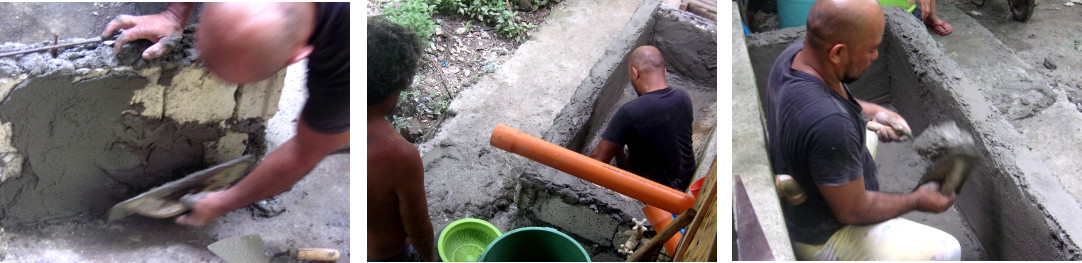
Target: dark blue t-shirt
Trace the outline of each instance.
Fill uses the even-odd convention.
[[[691,140],[693,115],[692,104],[687,92],[677,88],[669,87],[644,94],[620,107],[613,117],[601,137],[619,147],[628,146],[628,171],[635,174],[680,191],[685,191],[694,172],[695,163]]]
[[[315,29],[308,43],[314,47],[312,52],[308,57],[307,87],[309,96],[301,113],[301,118],[307,122],[316,130],[322,133],[333,134],[349,131],[349,2],[344,3],[318,3]]]
[[[839,186],[864,176],[866,190],[875,191],[879,188],[876,165],[865,145],[864,121],[861,114],[862,108],[845,87],[849,100],[834,92],[821,80],[810,74],[790,68],[794,57],[802,48],[803,41],[798,41],[784,50],[773,65],[768,82],[766,113],[768,135],[768,151],[775,174],[790,174],[806,193],[807,201],[795,207],[783,201],[782,206],[790,236],[794,241],[816,245],[824,244],[834,232],[844,226],[833,214],[816,185]]]

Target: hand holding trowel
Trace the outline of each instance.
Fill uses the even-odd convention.
[[[952,192],[959,193],[963,184],[973,169],[981,160],[980,153],[971,134],[961,129],[951,120],[928,128],[914,142],[914,148],[924,157],[934,161],[933,165],[928,168],[925,174],[920,180],[917,187],[929,182],[939,182],[941,194],[948,195]]]
[[[137,196],[117,204],[109,212],[108,223],[135,213],[148,217],[157,218],[166,218],[176,216],[189,211],[196,200],[205,196],[210,192],[224,190],[228,188],[245,176],[256,162],[256,158],[252,155],[246,155],[191,174],[181,179],[167,183]]]
[[[941,194],[950,196],[951,192],[959,193],[962,186],[973,169],[982,159],[972,134],[960,129],[952,120],[928,128],[918,137],[914,141],[913,145],[919,154],[934,162],[928,169],[917,185],[918,188],[930,182],[939,183]],[[779,197],[791,205],[801,205],[806,199],[806,195],[794,179],[788,175],[776,175],[775,180],[776,187]],[[872,131],[878,131],[884,127],[878,122],[870,121],[867,128]],[[906,130],[895,130],[912,139],[912,135]]]

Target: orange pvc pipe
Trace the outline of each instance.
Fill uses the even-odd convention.
[[[690,195],[671,188],[623,170],[529,135],[503,124],[498,124],[494,129],[490,138],[490,145],[509,152],[514,153],[607,188],[675,214],[679,214],[693,207],[695,198]]]
[[[649,205],[643,207],[643,211],[646,217],[653,227],[655,231],[659,233],[669,225],[673,220],[672,214],[669,213],[659,208]],[[675,255],[675,250],[682,236],[678,231],[668,240],[664,243],[664,247],[666,248],[670,255]]]

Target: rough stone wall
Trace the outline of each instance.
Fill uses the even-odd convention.
[[[56,59],[46,52],[0,58],[0,202],[0,226],[74,220],[98,220],[113,204],[195,171],[249,153],[260,154],[264,152],[264,129],[266,121],[276,112],[285,70],[263,82],[240,86],[220,81],[197,62],[198,54],[192,46],[189,32],[168,55],[148,61],[139,58],[139,53],[150,44],[144,41],[126,45],[120,53],[114,54],[112,46],[89,44],[60,50]],[[0,44],[0,52],[29,49],[39,45]]]

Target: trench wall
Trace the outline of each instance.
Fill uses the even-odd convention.
[[[695,88],[707,85],[716,87],[716,29],[711,23],[686,21],[686,17],[674,11],[659,8],[660,1],[650,0],[641,4],[623,31],[612,43],[574,93],[575,99],[565,106],[553,121],[553,126],[543,133],[542,139],[586,155],[596,145],[598,135],[618,106],[634,98],[634,93],[628,82],[626,56],[636,47],[648,44],[658,46],[666,60],[670,75],[685,74],[697,76],[696,78],[676,78],[689,88],[700,89],[711,98],[717,97],[711,88]],[[584,246],[594,261],[623,261],[624,257],[616,253],[617,247],[627,239],[620,233],[632,226],[631,218],[643,218],[642,203],[610,190],[538,163],[528,162],[517,186],[516,205],[522,218],[518,225],[554,227],[574,238]],[[711,146],[712,136],[702,138],[702,145],[695,148],[701,153]],[[705,127],[703,134],[713,134],[714,122],[697,124]],[[701,113],[697,112],[696,117],[712,114],[713,110],[708,109]],[[692,101],[697,109],[707,102]],[[689,46],[690,50],[674,51]],[[716,119],[715,115],[710,115],[709,119]],[[681,28],[689,25],[693,29]]]
[[[918,136],[929,125],[949,120],[955,120],[961,128],[974,133],[985,159],[973,172],[955,206],[992,260],[1077,260],[1081,258],[1076,242],[1070,237],[1082,235],[1082,223],[1078,219],[1082,206],[1070,196],[1052,173],[1029,149],[1020,135],[1007,120],[981,93],[978,86],[964,76],[956,62],[949,58],[921,24],[909,14],[898,8],[885,8],[887,23],[879,58],[858,81],[850,86],[854,96],[883,104],[893,104],[899,114],[905,117]],[[775,36],[761,34],[748,39],[749,47],[760,90],[764,89],[770,66],[784,47],[796,41],[802,41],[803,28],[780,32]]]
[[[264,132],[266,121],[276,112],[285,71],[261,82],[239,86],[220,81],[197,62],[198,54],[192,45],[190,28],[188,34],[176,42],[174,50],[159,59],[143,60],[138,56],[151,43],[143,41],[125,45],[121,53],[114,53],[113,48],[102,44],[88,44],[59,50],[56,59],[46,51],[0,59],[0,226],[6,226],[81,220],[100,220],[112,205],[149,189],[206,167],[246,154],[261,154],[265,151]],[[0,46],[0,52],[29,49],[43,44],[28,45],[7,43]]]

